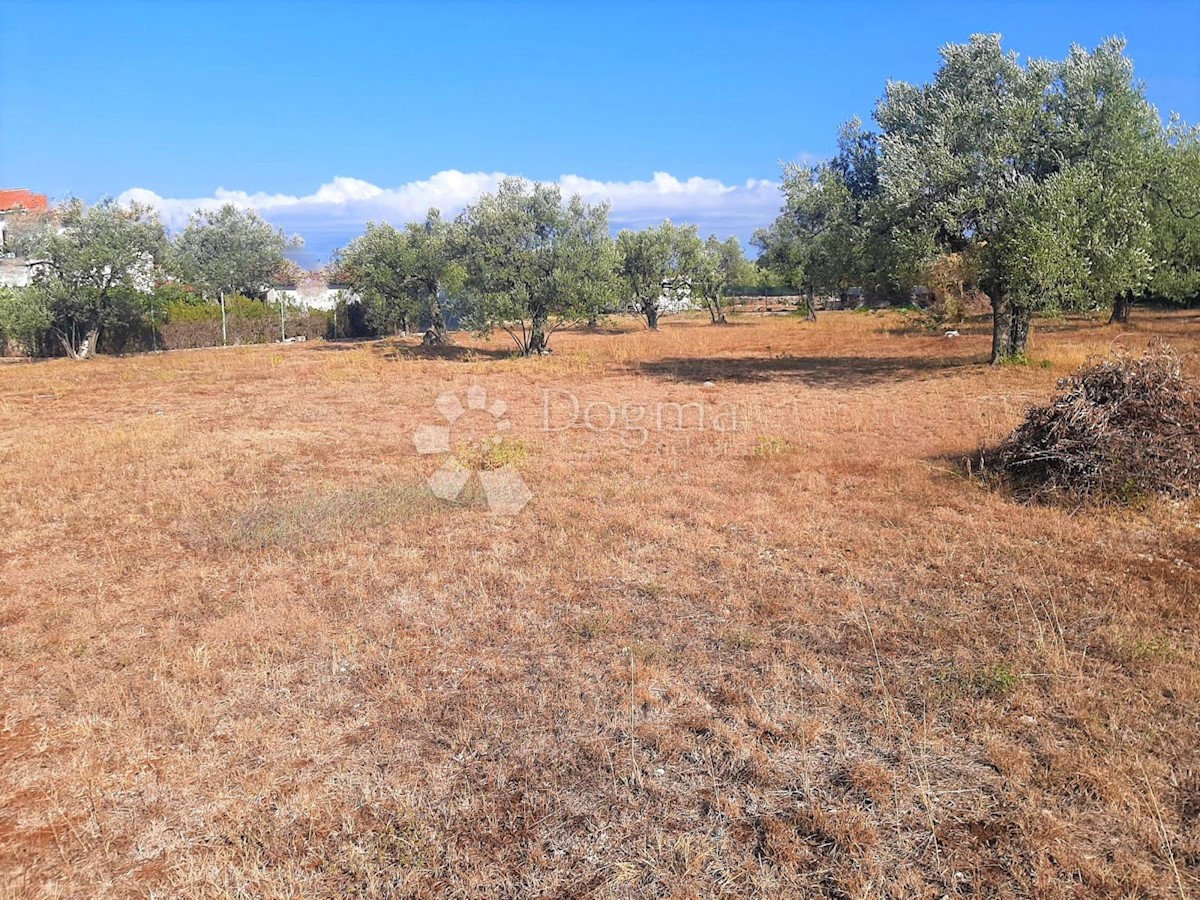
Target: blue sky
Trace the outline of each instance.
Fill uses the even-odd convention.
[[[665,217],[699,222],[706,231],[744,236],[774,213],[779,162],[830,154],[838,123],[855,114],[867,119],[888,78],[921,81],[931,77],[940,45],[983,31],[1003,33],[1007,46],[1029,56],[1062,56],[1071,42],[1093,46],[1109,34],[1123,35],[1150,97],[1160,107],[1200,121],[1200,1],[1116,3],[547,3],[224,2],[220,0],[56,2],[0,0],[0,186],[26,186],[57,197],[119,195],[152,200],[174,224],[197,202],[228,197],[305,236],[314,259],[357,232],[367,217],[403,221],[433,202],[452,212],[503,174],[559,180],[591,197],[611,195],[616,224],[641,224]]]

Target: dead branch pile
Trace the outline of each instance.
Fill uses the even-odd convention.
[[[1152,494],[1180,498],[1200,494],[1200,391],[1184,378],[1180,357],[1167,345],[1158,345],[1139,358],[1123,354],[1091,364],[1059,383],[1061,393],[1050,405],[1034,408],[1007,440],[984,457],[988,468],[1000,472],[1021,495],[1031,498],[1076,501],[1127,501]]]

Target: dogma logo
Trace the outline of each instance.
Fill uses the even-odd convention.
[[[447,424],[443,425],[421,424],[414,433],[413,440],[419,455],[445,455],[444,463],[426,481],[433,494],[443,500],[456,501],[467,487],[474,469],[465,466],[453,452],[452,438],[458,424],[458,431],[467,432],[465,440],[460,439],[476,458],[487,460],[487,451],[500,445],[504,434],[512,428],[512,422],[506,418],[507,405],[502,399],[494,399],[489,406],[486,388],[473,386],[467,389],[465,406],[456,393],[448,392],[439,395],[433,406]],[[533,495],[518,471],[509,463],[492,470],[483,464],[478,471],[489,512],[500,515],[515,515],[523,509]],[[480,419],[484,419],[485,427],[472,429],[466,423],[477,424]],[[479,436],[479,430],[490,431],[487,436]]]

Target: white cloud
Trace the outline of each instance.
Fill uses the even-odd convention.
[[[386,221],[397,225],[420,219],[431,205],[440,208],[445,216],[453,216],[483,193],[494,190],[505,174],[444,170],[425,180],[410,182],[394,188],[384,188],[359,179],[338,176],[305,197],[218,189],[208,198],[166,198],[144,188],[128,189],[117,198],[122,203],[136,201],[157,208],[170,229],[181,228],[195,209],[214,209],[226,203],[253,209],[278,226],[305,238],[316,255],[325,256],[331,248],[352,238],[367,221]],[[683,180],[658,171],[647,181],[600,181],[567,174],[557,180],[565,196],[577,193],[590,202],[611,201],[614,227],[640,227],[669,218],[677,222],[695,222],[703,233],[734,234],[746,239],[754,228],[770,223],[781,205],[777,183],[752,178],[739,185],[727,185],[715,179],[694,177]]]

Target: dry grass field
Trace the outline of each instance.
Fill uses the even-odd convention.
[[[1023,504],[967,475],[963,460],[1004,436],[1088,356],[1166,336],[1185,354],[1200,352],[1198,314],[1138,312],[1125,329],[1083,319],[1038,323],[1030,367],[986,367],[987,323],[972,323],[956,341],[904,329],[897,313],[735,319],[728,328],[671,318],[656,335],[625,325],[600,334],[558,333],[553,357],[512,360],[503,341],[462,338],[458,351],[431,357],[412,343],[316,343],[0,366],[0,897],[956,897],[1200,897],[1199,506],[1134,498],[1128,507],[1076,511]],[[434,498],[425,482],[442,460],[415,451],[414,429],[439,420],[436,398],[474,386],[506,402],[512,426],[499,446],[454,454],[515,464],[534,497],[518,515],[491,515],[475,477],[456,503]],[[562,428],[573,396],[593,426]],[[481,434],[489,422],[471,410],[454,427]]]

